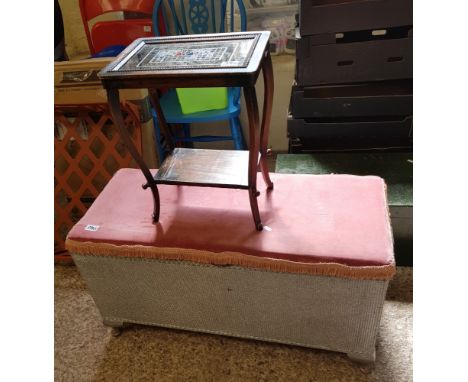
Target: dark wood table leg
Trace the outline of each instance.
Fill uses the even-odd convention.
[[[258,106],[255,88],[253,85],[248,87],[244,87],[244,91],[249,123],[249,156],[248,179],[248,189],[251,209],[256,229],[260,232],[263,228],[259,212],[257,198],[259,194],[257,190],[257,174],[259,150],[259,136],[258,132],[259,128],[259,117]]]
[[[150,97],[150,101],[157,114],[159,124],[161,128],[161,131],[165,138],[171,152],[174,148],[174,145],[167,122],[166,121],[159,101],[159,97],[157,89],[148,89]]]
[[[119,93],[118,89],[107,89],[107,95],[111,114],[119,132],[120,136],[133,158],[140,168],[148,182],[142,186],[145,189],[149,187],[151,189],[153,197],[153,222],[159,222],[160,206],[160,202],[159,193],[153,177],[149,169],[143,159],[138,152],[126,128],[120,106]]]
[[[272,64],[270,52],[267,50],[265,53],[265,57],[262,64],[262,68],[264,83],[264,98],[262,120],[260,136],[260,164],[262,175],[268,190],[273,190],[273,183],[270,178],[269,173],[267,159],[268,143],[269,131],[271,120],[272,109],[274,89],[274,81]]]

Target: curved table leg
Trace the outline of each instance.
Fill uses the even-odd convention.
[[[267,50],[265,53],[265,57],[262,64],[262,70],[264,82],[264,98],[262,120],[260,135],[260,164],[262,175],[268,190],[273,190],[273,183],[270,178],[267,161],[268,141],[272,110],[274,87],[274,81],[272,64],[270,52]]]
[[[121,137],[125,145],[145,176],[147,183],[142,187],[145,189],[149,187],[151,189],[153,197],[153,222],[159,222],[160,206],[159,192],[153,177],[149,169],[143,159],[138,152],[126,128],[120,106],[119,93],[118,89],[107,89],[107,95],[111,114],[120,134]]]
[[[260,232],[263,228],[258,207],[257,197],[259,194],[257,190],[257,173],[259,150],[259,140],[258,136],[259,120],[259,115],[255,87],[251,86],[249,87],[244,87],[244,93],[247,109],[249,124],[249,156],[248,179],[248,189],[251,209],[256,229]]]

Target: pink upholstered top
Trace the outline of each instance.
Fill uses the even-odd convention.
[[[69,233],[68,239],[73,241],[147,246],[165,248],[181,248],[215,252],[235,252],[247,255],[305,263],[331,262],[351,266],[381,266],[394,264],[393,243],[386,201],[386,189],[383,179],[374,176],[271,174],[275,189],[267,193],[260,175],[258,181],[261,194],[258,198],[260,212],[265,229],[260,232],[255,230],[247,191],[228,189],[159,185],[161,204],[160,223],[152,224],[152,199],[150,190],[143,190],[141,186],[146,181],[140,171],[131,168],[118,171],[85,215]],[[85,230],[88,225],[99,226],[96,231]]]

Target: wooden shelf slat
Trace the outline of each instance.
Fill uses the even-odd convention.
[[[248,167],[249,151],[217,150],[175,148],[173,152],[167,157],[156,174],[154,178],[157,184],[172,184],[229,188],[248,189],[248,175],[246,170]]]

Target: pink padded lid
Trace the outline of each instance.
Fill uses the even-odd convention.
[[[146,181],[139,169],[123,169],[118,171],[82,219],[73,227],[68,236],[68,240],[121,245],[140,245],[165,248],[181,248],[217,252],[231,251],[248,255],[306,263],[330,262],[353,266],[382,266],[394,264],[393,243],[387,207],[385,182],[380,178],[374,176],[271,174],[275,189],[267,193],[260,175],[258,181],[261,194],[258,198],[260,212],[265,229],[261,232],[255,231],[247,190],[160,185],[159,189],[161,201],[160,223],[152,224],[152,203],[151,192],[140,187]],[[87,225],[100,226],[96,231],[85,230]]]

